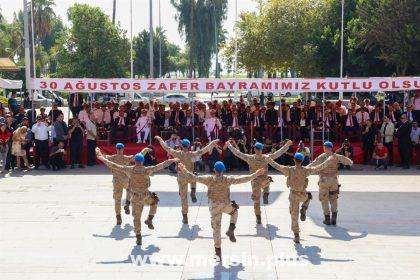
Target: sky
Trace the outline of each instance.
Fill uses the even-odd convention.
[[[170,0],[160,0],[161,6],[161,26],[165,29],[169,41],[174,43],[182,47],[185,45],[184,40],[178,32],[178,24],[175,18],[176,12],[175,8],[171,5]],[[56,5],[54,8],[55,12],[68,24],[67,17],[67,9],[76,3],[86,3],[93,6],[98,6],[107,14],[112,17],[112,10],[113,0],[55,0]],[[149,0],[133,0],[133,36],[143,30],[149,28]],[[122,28],[127,30],[127,36],[130,36],[130,0],[117,0],[116,21],[120,23]],[[0,8],[7,21],[11,21],[13,17],[13,13],[23,8],[23,0],[0,0]],[[233,36],[233,29],[235,21],[235,0],[228,0],[228,10],[227,19],[224,23],[224,28]],[[237,0],[238,10],[238,15],[242,12],[257,10],[257,3],[253,0]],[[153,23],[156,28],[159,24],[159,15],[158,8],[159,0],[153,0]]]

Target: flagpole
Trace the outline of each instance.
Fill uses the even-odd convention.
[[[32,89],[31,74],[30,55],[29,36],[29,32],[28,5],[27,0],[23,0],[24,10],[24,38],[25,58],[25,73],[26,85],[26,89],[30,91],[30,93],[32,96],[32,108],[34,103],[34,98]],[[34,113],[33,111],[32,114]]]
[[[162,75],[162,42],[161,43],[162,36],[161,19],[161,1],[159,0],[158,5],[159,3],[159,28],[161,33],[158,39],[159,39],[159,76],[161,79]]]
[[[341,37],[340,56],[340,78],[343,78],[343,60],[344,44],[344,40],[343,35],[344,37],[344,0],[341,0]],[[342,90],[339,94],[339,100],[342,100],[343,98],[343,94]]]

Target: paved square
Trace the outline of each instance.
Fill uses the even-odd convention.
[[[0,279],[201,279],[420,279],[420,178],[418,170],[403,171],[397,167],[385,172],[376,172],[369,168],[342,172],[340,180],[343,185],[339,200],[339,218],[337,227],[325,227],[322,223],[322,214],[316,184],[317,176],[310,176],[309,189],[314,196],[309,208],[308,219],[301,225],[301,246],[293,245],[288,208],[288,194],[284,176],[274,173],[269,205],[263,207],[263,225],[256,226],[250,194],[250,183],[231,187],[231,197],[240,204],[236,243],[231,243],[224,235],[222,243],[223,264],[215,265],[204,260],[212,257],[214,252],[206,192],[204,185],[198,184],[198,203],[192,204],[190,200],[189,226],[182,226],[176,178],[164,172],[152,177],[152,190],[157,192],[161,200],[157,212],[154,232],[143,226],[143,247],[136,246],[131,217],[123,214],[123,223],[121,227],[115,226],[111,176],[109,170],[102,165],[91,169],[77,170],[67,170],[60,173],[40,171],[21,176],[19,172],[0,178]],[[222,233],[228,228],[228,216],[223,216]],[[145,263],[134,265],[132,259]]]

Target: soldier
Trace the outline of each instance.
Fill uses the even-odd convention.
[[[130,202],[130,193],[128,189],[128,179],[127,175],[123,172],[111,168],[113,176],[113,198],[115,202],[115,211],[116,215],[117,225],[121,225],[122,221],[121,214],[121,202],[123,191],[123,189],[126,189],[126,202],[124,208],[126,215],[130,214],[130,208],[129,210]],[[124,155],[124,145],[121,143],[117,143],[115,147],[116,149],[116,155],[105,155],[106,159],[120,165],[129,165],[133,160],[134,156],[128,156]],[[145,148],[140,152],[143,156],[147,154],[150,150],[149,148]]]
[[[157,206],[159,199],[156,194],[149,191],[150,183],[150,176],[154,173],[169,166],[171,164],[178,161],[178,159],[171,159],[157,165],[149,167],[143,167],[144,157],[140,152],[134,156],[135,166],[126,166],[117,164],[105,158],[102,154],[99,148],[96,148],[96,154],[98,159],[112,169],[125,173],[129,179],[129,190],[131,195],[132,209],[134,221],[134,229],[136,236],[136,245],[142,245],[141,228],[141,222],[140,220],[144,205],[150,205],[149,214],[148,218],[145,222],[149,229],[154,229],[152,221],[157,209]]]
[[[290,188],[289,199],[289,210],[291,217],[291,228],[294,234],[294,243],[300,243],[299,228],[298,216],[299,214],[299,204],[302,203],[300,211],[300,217],[301,221],[306,221],[306,212],[312,197],[311,193],[306,191],[308,183],[308,176],[316,172],[325,168],[330,164],[332,159],[329,159],[322,164],[315,167],[305,167],[301,165],[305,158],[304,155],[300,153],[295,153],[294,158],[295,166],[286,166],[280,165],[269,158],[269,164],[274,168],[283,173],[287,178],[287,187]]]
[[[190,141],[187,139],[183,139],[181,143],[182,145],[182,150],[175,150],[171,148],[165,143],[161,137],[157,136],[154,138],[159,141],[162,147],[166,152],[174,157],[180,159],[189,172],[194,172],[194,163],[198,157],[200,157],[211,150],[219,141],[218,139],[211,142],[205,147],[203,149],[196,151],[189,151]],[[188,189],[188,183],[183,176],[178,174],[177,178],[179,189],[179,194],[181,199],[182,207],[182,214],[183,218],[182,221],[184,224],[188,224],[188,201],[187,197]],[[197,202],[196,193],[196,183],[191,181],[191,198],[193,203]]]
[[[326,225],[336,225],[337,217],[337,211],[338,207],[337,202],[339,191],[340,186],[338,182],[338,163],[351,166],[354,162],[352,160],[344,156],[338,154],[334,161],[329,164],[327,168],[323,169],[319,174],[319,199],[321,202],[324,215],[325,218],[323,222]],[[318,156],[309,166],[315,166],[320,164],[324,162],[330,155],[335,154],[332,152],[333,144],[329,141],[324,142],[324,153]],[[330,219],[330,208],[331,207],[332,216]]]
[[[211,176],[197,176],[188,171],[182,163],[179,164],[178,169],[188,181],[192,181],[202,183],[208,187],[208,195],[211,218],[211,223],[213,230],[213,235],[215,250],[215,254],[221,262],[221,226],[222,214],[225,213],[231,215],[229,228],[226,234],[229,238],[231,242],[236,242],[236,238],[234,234],[235,226],[238,216],[238,211],[239,207],[236,202],[230,200],[230,186],[234,184],[242,184],[252,180],[264,174],[264,170],[262,168],[250,175],[238,177],[226,176],[223,174],[226,170],[223,162],[219,161],[215,163],[214,168],[215,175]]]
[[[253,173],[260,168],[264,168],[265,172],[264,175],[257,178],[251,181],[252,191],[252,195],[251,197],[254,202],[254,210],[256,217],[256,223],[261,225],[261,211],[260,207],[261,193],[261,188],[263,191],[263,203],[268,205],[269,189],[269,184],[273,181],[271,177],[267,176],[268,170],[268,160],[270,159],[274,160],[276,159],[286,152],[293,143],[290,139],[282,148],[273,153],[269,154],[262,154],[263,144],[258,142],[254,145],[255,154],[251,155],[242,153],[234,147],[228,141],[228,147],[232,152],[236,156],[244,161],[249,165],[249,169],[250,173]]]

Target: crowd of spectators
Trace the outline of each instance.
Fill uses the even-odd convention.
[[[306,155],[305,164],[309,163],[310,151],[303,143],[308,143],[312,127],[315,140],[325,139],[343,143],[337,152],[352,158],[354,143],[360,142],[363,152],[363,160],[365,164],[371,163],[386,168],[394,163],[394,143],[396,139],[402,168],[407,168],[412,164],[419,164],[419,147],[420,93],[416,92],[406,107],[397,102],[385,105],[382,100],[373,105],[368,98],[363,100],[352,97],[348,103],[326,101],[324,105],[313,101],[303,102],[299,99],[289,105],[282,99],[278,107],[270,97],[253,98],[248,100],[242,97],[235,103],[232,99],[220,101],[216,99],[206,103],[197,100],[194,104],[171,103],[166,106],[155,101],[148,103],[140,103],[135,107],[129,102],[122,104],[112,102],[102,103],[97,102],[87,103],[79,93],[71,94],[69,100],[69,106],[72,115],[68,125],[64,120],[63,112],[54,104],[48,113],[43,107],[38,114],[20,106],[13,94],[9,99],[8,110],[0,105],[0,159],[3,163],[3,169],[10,169],[15,166],[28,168],[32,163],[37,170],[41,164],[54,170],[65,168],[67,157],[71,168],[82,167],[82,149],[84,140],[87,148],[87,166],[96,164],[94,151],[98,140],[114,143],[118,142],[151,143],[154,135],[158,135],[168,141],[168,145],[174,148],[179,146],[179,139],[187,138],[194,143],[193,149],[200,149],[202,144],[212,139],[220,139],[225,142],[229,140],[240,150],[247,153],[252,152],[254,141],[265,143],[265,152],[270,152],[280,148],[287,138],[299,143],[298,150]],[[206,158],[208,164],[223,157],[228,170],[247,168],[245,164],[231,154],[225,145],[213,149]],[[284,164],[292,164],[292,156],[295,151],[293,147],[279,160]],[[200,171],[205,168],[204,159],[200,157],[195,164]],[[32,146],[35,146],[33,159],[28,158]],[[153,154],[148,156],[151,164],[156,161]],[[67,150],[71,154],[66,157]]]

